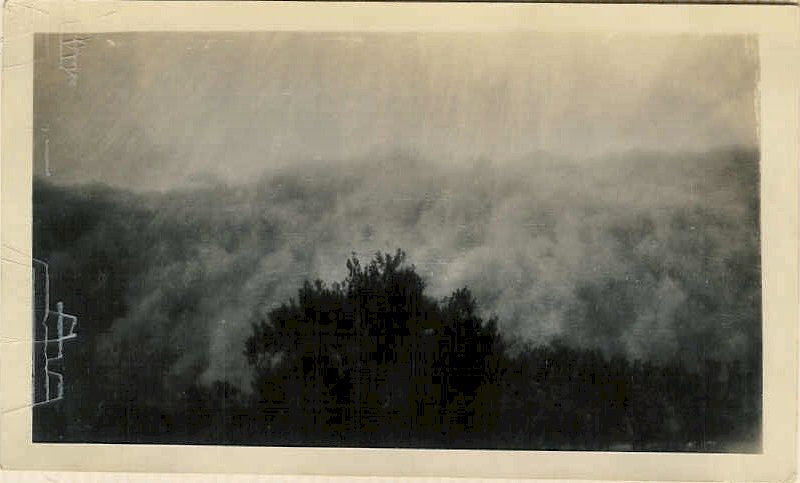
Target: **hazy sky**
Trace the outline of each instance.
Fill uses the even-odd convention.
[[[37,39],[35,82],[36,173],[43,174],[46,143],[52,182],[98,181],[142,189],[165,189],[211,178],[243,181],[268,169],[302,160],[340,161],[401,151],[422,159],[447,163],[486,158],[498,162],[521,159],[538,151],[581,157],[633,149],[700,150],[726,144],[756,145],[755,108],[757,61],[753,42],[743,37],[592,36],[519,33],[515,34],[243,33],[138,33],[130,34],[92,34],[78,59],[78,85],[69,87],[67,74],[59,68],[58,36],[42,36]]]

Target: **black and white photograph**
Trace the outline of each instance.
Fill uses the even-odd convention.
[[[623,34],[540,32],[388,32],[325,31],[37,33],[33,41],[32,210],[32,436],[35,443],[83,443],[491,450],[719,453],[761,453],[763,383],[758,38],[747,34]]]

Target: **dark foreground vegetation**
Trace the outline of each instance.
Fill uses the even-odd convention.
[[[38,410],[34,430],[35,440],[209,444],[531,449],[691,451],[757,451],[760,428],[760,372],[740,362],[705,360],[691,368],[680,362],[659,364],[609,357],[596,350],[575,348],[558,341],[540,346],[509,341],[499,335],[495,318],[482,318],[476,301],[466,287],[439,301],[425,294],[425,283],[399,250],[396,254],[379,254],[364,267],[355,256],[347,261],[348,277],[340,283],[306,282],[291,301],[256,316],[244,350],[255,374],[250,395],[221,380],[210,387],[192,385],[172,406],[114,403],[103,405],[82,431],[57,405]],[[738,443],[755,442],[745,448]]]

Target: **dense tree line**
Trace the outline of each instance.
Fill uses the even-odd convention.
[[[244,391],[226,382],[191,386],[172,406],[110,403],[103,406],[91,422],[92,431],[77,437],[89,441],[200,444],[297,445],[457,448],[698,451],[757,450],[735,444],[760,439],[761,373],[743,362],[705,360],[691,369],[679,361],[662,364],[611,357],[597,350],[575,347],[560,341],[542,344],[506,340],[498,331],[496,319],[481,317],[477,302],[466,287],[439,301],[425,294],[425,282],[406,261],[403,251],[392,254],[377,254],[365,267],[355,256],[347,261],[348,275],[343,281],[329,285],[321,281],[303,283],[296,297],[268,311],[256,311],[244,352],[253,369],[252,391]],[[34,430],[37,440],[70,440],[48,437],[66,423],[64,411],[55,406],[39,410]]]
[[[549,344],[509,343],[498,333],[496,319],[483,319],[469,290],[464,288],[439,301],[425,295],[425,283],[412,267],[405,265],[403,253],[379,254],[365,267],[354,257],[347,262],[349,276],[342,282],[329,286],[320,281],[303,284],[295,299],[256,317],[245,352],[255,371],[252,396],[221,382],[210,388],[195,388],[190,395],[195,420],[186,428],[207,428],[201,439],[256,444],[407,446],[462,448],[718,451],[737,448],[733,442],[758,441],[760,412],[759,373],[737,361],[707,361],[692,370],[680,362],[660,364],[609,357],[597,350],[575,348],[558,341]]]

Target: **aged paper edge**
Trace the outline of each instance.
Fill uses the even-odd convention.
[[[2,85],[2,147],[0,169],[2,264],[0,268],[0,465],[6,469],[104,471],[424,476],[692,481],[786,481],[795,479],[797,392],[798,239],[798,8],[791,6],[652,5],[424,3],[201,2],[78,2],[37,0],[5,3]],[[760,53],[760,99],[762,252],[764,324],[764,420],[763,453],[758,455],[720,454],[351,449],[327,448],[253,448],[214,446],[39,444],[31,443],[30,374],[30,302],[32,105],[33,35],[38,32],[210,31],[246,31],[251,30],[332,31],[520,31],[630,33],[754,34],[758,37]]]

